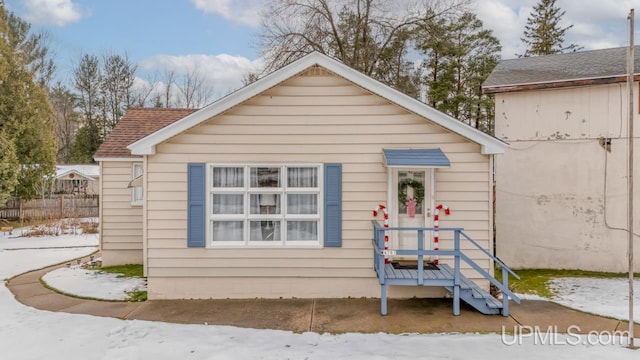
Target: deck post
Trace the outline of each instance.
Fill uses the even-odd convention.
[[[424,268],[423,257],[424,259],[423,253],[424,245],[423,247],[424,239],[424,230],[422,229],[418,229],[418,240],[417,238],[418,246],[418,261],[417,265],[418,269],[418,285],[420,286],[424,285]]]
[[[456,316],[460,315],[460,254],[459,256],[460,248],[460,230],[456,229],[454,233],[454,248],[455,252],[454,261],[454,277],[453,296],[454,294],[453,314]]]
[[[381,315],[385,316],[386,314],[387,316],[387,284],[382,284],[381,287]]]
[[[377,263],[378,269],[379,281],[381,285],[385,283],[385,264],[384,255],[380,253],[377,253],[375,259]],[[379,249],[384,249],[384,229],[376,229],[375,241]]]
[[[502,310],[502,315],[506,317],[510,316],[509,315],[509,297],[507,294],[503,293],[502,300],[503,309]],[[508,277],[509,275],[507,270],[505,266],[502,266],[502,285],[503,283],[505,289],[508,289]]]

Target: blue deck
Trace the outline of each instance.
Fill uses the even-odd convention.
[[[374,265],[381,287],[381,315],[387,315],[387,286],[436,286],[443,287],[453,294],[453,315],[460,315],[460,300],[464,301],[481,312],[487,314],[501,314],[505,316],[509,314],[508,306],[510,298],[520,304],[520,298],[510,291],[508,287],[509,274],[519,277],[498,259],[489,253],[472,239],[465,234],[461,228],[439,228],[440,233],[449,231],[454,233],[454,249],[423,250],[424,233],[433,231],[433,228],[384,228],[376,221],[372,221],[374,228]],[[460,243],[461,239],[468,241],[480,250],[496,264],[502,268],[502,282],[497,280],[460,250]],[[414,250],[384,250],[384,240],[385,231],[408,231],[417,232],[418,237],[418,248]],[[502,301],[495,298],[468,278],[461,274],[460,263],[464,262],[504,293]],[[385,264],[385,257],[394,255],[417,256],[417,262],[416,269],[396,268],[391,264]],[[445,263],[425,268],[424,263],[424,256],[436,256],[453,258],[453,267]]]

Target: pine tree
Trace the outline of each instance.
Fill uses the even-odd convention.
[[[533,11],[528,17],[524,32],[524,37],[520,39],[527,45],[527,49],[524,54],[518,55],[520,57],[525,57],[545,55],[576,51],[583,48],[575,44],[564,46],[565,36],[566,32],[574,26],[570,25],[564,28],[560,26],[561,19],[565,15],[565,11],[556,6],[556,0],[540,0],[533,9]]]
[[[55,168],[56,142],[54,135],[54,126],[51,116],[51,111],[44,88],[36,82],[34,72],[29,69],[29,64],[24,60],[23,55],[13,41],[17,37],[10,25],[6,22],[7,17],[4,7],[0,6],[0,131],[4,133],[6,142],[13,142],[16,158],[19,165],[16,171],[18,175],[18,183],[15,188],[15,195],[22,199],[29,199],[38,195],[38,186],[46,176],[52,174]]]
[[[491,98],[482,94],[480,85],[486,79],[498,61],[501,48],[499,41],[490,31],[483,28],[482,21],[469,11],[457,17],[448,19],[434,19],[425,23],[419,31],[421,41],[417,44],[420,51],[427,57],[423,63],[425,75],[423,81],[426,88],[427,102],[433,107],[485,132],[491,133],[493,129],[493,103]]]
[[[4,207],[5,203],[10,199],[18,183],[18,173],[19,165],[16,153],[15,143],[2,131],[0,131],[0,208]]]

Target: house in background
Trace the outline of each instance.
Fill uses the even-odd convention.
[[[133,109],[124,116],[95,156],[101,167],[101,193],[105,199],[101,213],[101,248],[105,265],[133,262],[143,262],[151,299],[201,298],[356,297],[378,297],[381,289],[374,267],[372,211],[385,204],[392,227],[431,227],[436,204],[447,204],[452,214],[440,218],[440,227],[459,226],[485,250],[492,249],[492,213],[493,155],[504,152],[506,144],[374,80],[325,55],[313,53],[193,113],[181,110]],[[391,297],[443,296],[444,288],[391,287]],[[393,233],[389,249],[416,248],[417,233]],[[493,274],[493,261],[477,249],[467,252],[481,271]],[[466,265],[461,271],[487,290],[489,282]],[[138,199],[127,185],[141,173],[143,193]],[[453,247],[454,235],[441,231],[440,249]],[[411,210],[399,196],[413,197],[417,203]],[[432,244],[427,230],[423,246],[428,249]],[[453,260],[443,256],[440,263],[453,265]]]
[[[511,144],[504,154],[496,158],[496,215],[497,255],[510,265],[519,268],[559,268],[622,272],[627,270],[627,190],[628,88],[626,82],[627,48],[616,48],[501,61],[483,85],[484,93],[495,95],[495,136]],[[638,121],[637,80],[634,85],[635,98],[634,119]],[[635,206],[635,229],[640,228],[640,206]],[[636,57],[635,68],[640,70],[640,60]],[[635,257],[640,256],[640,249],[636,247]],[[640,168],[637,155],[635,169]],[[640,131],[636,126],[636,138]]]
[[[94,160],[99,163],[100,177],[100,213],[99,218],[102,256],[104,265],[127,264],[137,264],[142,263],[143,255],[143,190],[141,184],[136,184],[136,178],[139,183],[143,167],[143,157],[132,155],[126,146],[155,131],[193,112],[195,110],[175,109],[133,109],[128,110],[99,148],[94,155]]]
[[[99,191],[99,165],[83,164],[75,164],[73,165],[56,165],[56,170],[54,187],[53,192],[59,194],[72,194],[76,195],[80,194],[85,195],[97,195]]]

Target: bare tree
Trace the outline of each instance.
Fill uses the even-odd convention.
[[[178,87],[181,96],[180,106],[186,108],[198,108],[207,104],[210,100],[212,96],[213,90],[210,86],[207,85],[198,67],[196,67],[186,74],[182,76],[182,83]]]
[[[124,114],[125,111],[134,104],[133,88],[137,66],[131,63],[126,55],[122,56],[118,54],[108,54],[103,57],[103,73],[101,87],[102,95],[104,104],[103,109],[105,123],[104,126],[105,136],[110,132]]]
[[[163,82],[165,86],[163,95],[164,99],[164,107],[168,108],[172,107],[173,101],[172,102],[173,94],[173,88],[175,85],[176,77],[176,73],[175,69],[171,69],[166,67],[163,72]]]
[[[49,99],[52,109],[52,114],[56,125],[55,132],[58,144],[58,149],[56,158],[58,163],[69,163],[71,160],[71,148],[75,134],[80,125],[80,114],[76,111],[77,101],[76,97],[72,92],[59,82],[56,82],[49,91]]]
[[[140,107],[147,107],[150,103],[155,105],[156,97],[154,95],[157,91],[160,82],[158,79],[157,73],[155,73],[150,77],[143,79],[139,79],[138,84],[133,87],[132,92],[134,100],[133,102],[133,106]]]
[[[413,40],[412,34],[417,26],[428,19],[462,9],[468,0],[403,0],[395,1],[373,0],[275,0],[262,13],[262,31],[260,37],[260,44],[266,63],[265,71],[271,71],[281,67],[311,52],[316,51],[339,59],[346,64],[370,76],[397,88],[407,84],[407,72],[410,68],[406,56]],[[399,89],[408,93],[418,89]]]

